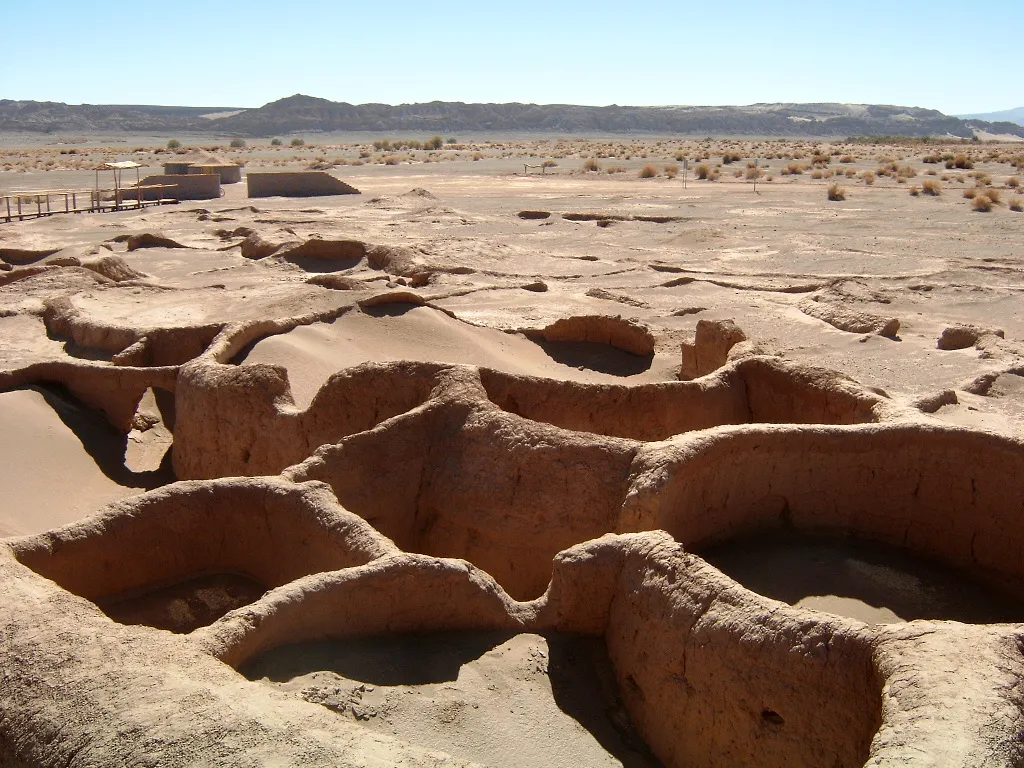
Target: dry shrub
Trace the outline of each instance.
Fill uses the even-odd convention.
[[[857,158],[851,155],[843,155],[840,160],[840,163],[847,164],[855,163],[857,160]]]
[[[922,182],[922,190],[924,194],[932,196],[940,196],[942,193],[942,187],[938,180],[932,179],[927,179]]]
[[[986,189],[983,194],[988,197],[993,204],[1001,204],[1002,200],[1002,196],[1000,191],[996,189]]]
[[[964,154],[958,154],[951,158],[947,158],[945,162],[945,167],[948,169],[973,169],[973,161]]]
[[[913,178],[917,176],[917,171],[912,167],[908,165],[903,165],[905,166],[900,166],[897,170],[898,176],[905,178]]]
[[[583,166],[583,170],[586,172],[598,172],[602,169],[596,159],[591,158],[591,159],[586,160]]]
[[[811,173],[811,178],[817,180],[824,178],[824,173],[820,170],[816,170]]]
[[[829,185],[827,192],[827,198],[831,201],[841,201],[845,200],[846,190],[837,183]]]
[[[671,179],[676,178],[679,172],[679,167],[676,163],[672,163],[664,166],[664,172],[667,177]]]
[[[399,164],[399,158],[392,155],[390,155],[383,158],[383,162],[385,165],[392,166]]]
[[[748,167],[745,173],[746,180],[755,180],[761,177],[761,169],[754,167]]]
[[[963,197],[967,199],[974,199],[977,195],[977,189],[973,188],[968,188],[963,190]]]
[[[638,174],[639,178],[652,178],[658,176],[658,171],[657,167],[652,164],[647,164],[642,168]]]
[[[876,177],[874,173],[870,171],[865,171],[862,175],[864,182],[869,186],[874,184]]]
[[[908,190],[910,195],[915,197],[919,196],[921,192],[921,188],[916,185],[912,185]]]
[[[980,194],[975,196],[973,201],[972,208],[974,211],[983,212],[991,212],[993,204],[988,195]]]
[[[922,162],[929,164],[935,164],[940,163],[942,159],[939,155],[935,154],[931,154],[923,157]]]
[[[1024,201],[1020,198],[1011,198],[1008,202],[1009,210],[1017,212],[1024,212]]]
[[[711,168],[708,164],[702,163],[696,166],[695,171],[696,178],[702,180],[707,180],[712,173]]]
[[[483,159],[483,154],[479,152],[475,152],[472,156],[472,160],[474,161],[478,161],[482,159]]]
[[[848,178],[854,178],[857,174],[856,170],[852,168],[848,168],[845,172],[845,176]]]
[[[791,162],[782,171],[783,175],[802,175],[806,169],[807,166],[795,162]]]
[[[737,162],[742,159],[742,155],[738,153],[732,152],[727,152],[723,154],[723,164],[730,164],[733,162]]]
[[[1017,189],[1021,187],[1021,181],[1018,177],[1014,176],[1009,178],[1006,183],[1008,187],[1013,189]]]

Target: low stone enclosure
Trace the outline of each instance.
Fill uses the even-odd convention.
[[[175,368],[128,367],[106,373],[86,364],[36,372],[92,399],[121,430],[135,403],[116,403],[121,389],[96,383],[105,375],[121,375],[130,401],[141,386],[174,391],[174,468],[180,481],[111,505],[90,518],[44,534],[0,541],[0,670],[0,764],[17,766],[184,765],[464,765],[459,760],[375,733],[318,705],[249,681],[234,671],[274,648],[311,640],[450,631],[571,632],[603,638],[629,720],[653,754],[665,766],[1023,765],[1024,761],[1024,608],[1020,624],[970,624],[934,619],[874,625],[778,602],[748,589],[705,561],[700,553],[726,541],[762,535],[849,537],[897,548],[954,569],[988,588],[1024,600],[1024,445],[1010,437],[940,424],[921,412],[831,372],[760,356],[745,357],[695,380],[635,386],[581,384],[530,378],[469,366],[403,362],[364,365],[335,373],[304,410],[295,407],[284,368],[227,363],[239,344],[220,340],[199,357]]]
[[[360,193],[357,189],[326,172],[320,171],[305,171],[303,172],[251,172],[246,174],[247,192],[249,197],[269,197],[274,196],[297,197],[324,196]]]

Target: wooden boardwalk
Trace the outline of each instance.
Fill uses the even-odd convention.
[[[155,184],[118,189],[54,190],[43,190],[0,194],[0,219],[9,222],[67,213],[97,213],[136,209],[152,206],[178,203],[176,184]],[[148,200],[146,191],[158,190],[154,198]]]

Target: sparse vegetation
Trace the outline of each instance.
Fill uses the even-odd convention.
[[[239,138],[235,138],[230,141],[230,147],[238,149],[247,147],[246,140]]]
[[[422,144],[425,149],[438,150],[442,148],[444,144],[444,141],[441,136],[436,135]]]
[[[279,138],[273,138],[270,143],[271,146],[277,147],[282,145],[283,143],[281,139]]]
[[[1008,202],[1008,206],[1009,210],[1016,212],[1020,212],[1024,211],[1024,201],[1020,198],[1011,198]]]
[[[642,168],[638,174],[639,178],[652,178],[658,176],[658,170],[656,166],[652,164],[647,164]]]
[[[972,207],[973,210],[979,212],[990,212],[993,206],[993,202],[987,195],[979,194],[974,197]]]
[[[842,201],[846,199],[846,190],[837,183],[833,183],[828,187],[827,194],[827,199],[831,201]]]
[[[866,171],[862,173],[862,179],[864,180],[865,184],[869,186],[873,185],[876,179],[875,173],[870,171]]]
[[[291,140],[290,145],[293,147],[300,147],[305,145],[304,139],[296,137]]]
[[[180,141],[176,139],[170,139],[166,145],[167,149],[175,150],[182,146]]]
[[[591,158],[586,160],[583,166],[583,170],[586,172],[598,172],[602,169],[596,159]]]
[[[942,192],[942,186],[940,182],[934,179],[927,179],[922,182],[922,192],[927,195],[934,196],[941,196]]]
[[[908,190],[910,195],[916,197],[921,194],[921,187],[916,185],[912,185]]]
[[[664,172],[667,177],[671,179],[677,177],[679,171],[679,167],[676,163],[672,163],[664,166]]]

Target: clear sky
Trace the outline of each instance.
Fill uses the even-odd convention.
[[[837,101],[931,107],[950,114],[1000,110],[1024,105],[1024,0],[990,0],[986,3],[940,0],[787,1],[734,0],[730,2],[633,0],[629,2],[533,0],[499,3],[424,0],[356,3],[221,0],[150,2],[55,0],[40,4],[5,0],[0,22],[0,98],[102,103],[253,107],[295,93],[351,102],[411,103],[431,100],[635,105]]]

